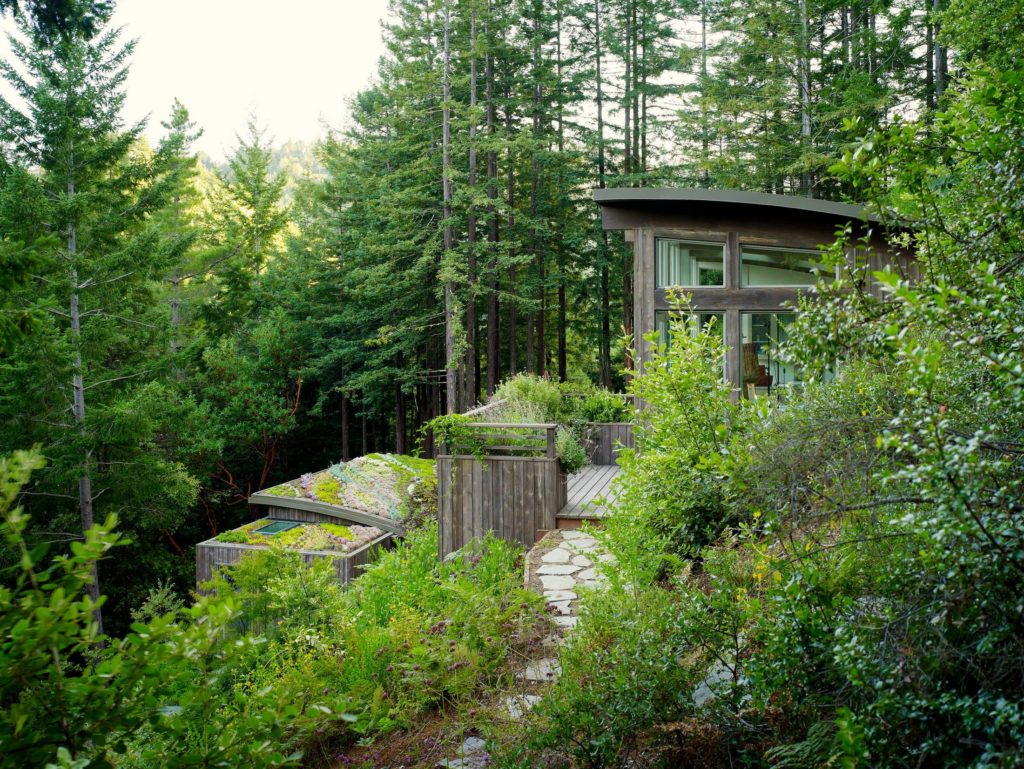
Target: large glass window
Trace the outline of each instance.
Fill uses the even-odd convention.
[[[690,318],[696,318],[698,326],[690,326],[693,333],[707,329],[713,325],[717,332],[724,337],[724,314],[719,312],[708,312],[704,313],[692,313]],[[670,311],[660,310],[655,313],[655,325],[659,342],[663,342],[667,346],[671,340],[670,317]]]
[[[801,381],[799,372],[779,359],[779,348],[788,338],[788,327],[796,319],[796,313],[748,313],[741,313],[741,365],[743,392],[747,393],[752,384],[757,394],[770,394],[774,388],[795,384]]]
[[[724,285],[724,244],[658,238],[656,242],[656,255],[655,276],[657,288],[677,287],[719,287]]]
[[[750,246],[742,246],[741,253],[740,284],[744,287],[758,287],[779,286],[783,287],[802,286],[815,286],[820,275],[828,276],[828,271],[822,272],[819,253],[814,251],[765,248]]]

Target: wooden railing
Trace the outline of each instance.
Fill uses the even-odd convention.
[[[470,433],[465,438],[451,446],[442,445],[442,453],[456,455],[467,454],[475,456],[541,456],[551,459],[556,459],[556,450],[555,443],[558,424],[552,423],[532,423],[534,424],[473,422],[465,426]]]

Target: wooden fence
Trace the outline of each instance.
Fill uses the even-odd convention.
[[[439,549],[441,558],[490,531],[500,538],[530,547],[536,542],[537,532],[556,528],[556,516],[567,501],[566,476],[561,471],[555,452],[555,424],[507,424],[477,423],[471,425],[473,453],[461,453],[466,447],[459,446],[447,447],[437,459],[440,539]]]
[[[620,448],[634,448],[634,438],[633,425],[629,423],[586,423],[584,441],[584,445],[591,463],[595,465],[612,465],[617,464],[617,455]]]

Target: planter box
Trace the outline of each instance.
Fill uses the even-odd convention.
[[[329,550],[312,550],[296,549],[306,563],[311,564],[316,560],[325,558],[331,560],[340,583],[346,584],[358,575],[358,568],[370,562],[380,548],[390,546],[393,534],[386,532],[376,539],[348,552]],[[198,586],[211,579],[217,567],[238,563],[248,553],[268,550],[268,546],[237,543],[222,542],[214,538],[200,543],[196,546],[196,577]],[[339,520],[336,515],[328,519],[335,523]]]

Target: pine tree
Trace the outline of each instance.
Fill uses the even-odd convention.
[[[22,110],[0,98],[0,136],[9,163],[34,173],[20,176],[34,205],[14,227],[18,238],[50,254],[36,280],[22,289],[20,300],[48,317],[19,356],[0,368],[5,445],[40,443],[51,462],[33,504],[50,512],[38,517],[58,531],[68,529],[71,499],[77,500],[78,529],[86,532],[95,522],[97,500],[120,512],[127,528],[144,536],[174,528],[195,493],[195,482],[174,459],[153,444],[163,416],[157,410],[158,377],[164,357],[163,323],[155,322],[153,290],[166,267],[157,231],[149,225],[148,215],[165,204],[175,173],[160,154],[148,153],[138,142],[142,124],[124,128],[120,117],[127,64],[134,44],[121,44],[118,31],[101,30],[93,39],[75,31],[51,45],[23,25],[24,40],[12,39],[12,51],[22,67],[3,62],[0,71],[26,105]],[[99,595],[98,573],[89,589],[93,598]],[[102,624],[99,607],[95,619]]]
[[[287,210],[281,200],[287,180],[284,174],[271,174],[272,151],[254,116],[248,122],[246,135],[237,137],[238,145],[229,160],[227,172],[218,175],[219,184],[211,196],[210,234],[220,251],[218,262],[210,271],[216,277],[218,293],[211,307],[211,318],[224,330],[229,330],[248,318],[259,316],[263,299],[262,278],[267,262],[283,248],[280,237],[288,221]]]

